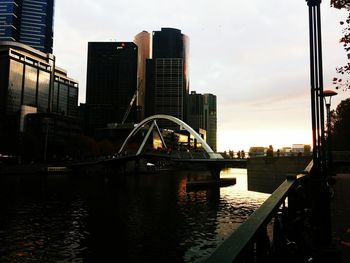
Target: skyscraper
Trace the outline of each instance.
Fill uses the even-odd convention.
[[[186,35],[182,34],[180,30],[171,28],[162,28],[161,31],[153,31],[152,60],[147,61],[147,77],[148,77],[146,90],[149,106],[147,106],[147,115],[160,114],[165,114],[173,116],[185,121],[186,121],[186,103],[189,90],[188,67],[188,38]],[[177,129],[178,126],[168,122],[164,122],[159,124],[165,128]]]
[[[88,118],[87,122],[88,133],[93,135],[96,129],[105,128],[108,123],[121,123],[131,101],[135,93],[137,86],[137,60],[138,50],[136,44],[129,42],[88,42],[87,86],[86,103]],[[128,117],[127,122],[135,122],[136,118],[135,106],[133,107]]]
[[[207,132],[207,142],[215,152],[217,149],[217,103],[216,96],[212,94],[203,94],[204,98],[204,128]]]
[[[145,103],[146,81],[146,60],[151,58],[151,53],[150,47],[151,41],[151,34],[146,31],[143,31],[136,35],[134,39],[134,43],[138,46],[138,57],[137,78],[139,83],[139,87],[137,99],[137,106],[138,106],[140,110],[140,114],[139,119],[141,120],[144,118],[145,114]]]
[[[188,98],[188,107],[189,111],[188,114],[188,123],[191,127],[195,129],[195,130],[202,129],[206,130],[206,141],[215,152],[217,148],[217,115],[216,96],[212,94],[199,94],[194,91],[192,91]]]
[[[53,24],[54,0],[0,0],[0,41],[17,41],[28,45],[45,53],[52,53],[53,39]]]
[[[18,41],[19,39],[20,21],[22,2],[22,0],[0,0],[0,41],[6,41],[4,40],[13,41]]]

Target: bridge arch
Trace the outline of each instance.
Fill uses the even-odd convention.
[[[154,115],[147,118],[142,121],[134,127],[134,128],[127,137],[124,142],[119,151],[119,153],[122,153],[126,145],[132,136],[133,137],[144,125],[152,122],[152,126],[150,127],[149,132],[153,129],[154,125],[158,127],[156,123],[156,120],[163,119],[168,120],[177,124],[181,126],[186,130],[200,142],[203,148],[208,154],[211,160],[212,159],[222,159],[223,157],[219,154],[215,153],[211,148],[195,130],[183,121],[175,117],[167,115],[160,114],[158,115]],[[137,154],[139,154],[143,147],[143,145],[142,145],[139,150]]]

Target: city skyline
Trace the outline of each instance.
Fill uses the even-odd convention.
[[[164,27],[178,28],[191,39],[190,50],[190,91],[214,93],[218,100],[218,150],[242,150],[254,145],[267,146],[271,144],[276,148],[283,146],[289,146],[294,143],[311,143],[308,24],[308,11],[305,1],[289,1],[281,3],[275,0],[264,3],[257,1],[236,4],[225,1],[219,6],[209,1],[182,2],[170,11],[165,4],[159,1],[116,3],[105,0],[99,2],[87,1],[84,7],[84,14],[78,15],[79,4],[63,0],[56,3],[55,32],[54,52],[60,64],[69,70],[72,75],[80,81],[80,103],[85,101],[86,55],[87,41],[132,41],[135,34],[144,30],[151,32]],[[324,70],[325,89],[331,88],[332,80],[335,75],[335,67],[346,63],[346,56],[339,42],[342,30],[338,22],[345,17],[345,13],[331,8],[325,1],[322,6]],[[333,99],[333,107],[350,95],[340,91],[338,96]],[[116,17],[110,10],[114,12],[119,11],[121,15]]]

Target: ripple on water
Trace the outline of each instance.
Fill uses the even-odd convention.
[[[117,185],[110,183],[99,184],[94,181],[86,184],[85,195],[76,195],[76,189],[72,189],[69,198],[50,194],[38,200],[17,200],[10,208],[0,215],[0,262],[86,262],[93,255],[108,254],[115,257],[115,253],[125,253],[130,262],[191,262],[200,261],[212,253],[219,244],[226,238],[263,202],[267,196],[249,192],[246,188],[246,175],[245,171],[232,169],[222,173],[224,177],[237,177],[237,185],[228,187],[186,192],[187,174],[172,173],[128,177]],[[120,248],[107,242],[117,240],[125,240],[125,244]]]
[[[0,247],[5,248],[1,250],[0,262],[24,262],[28,263],[35,262],[83,262],[79,256],[85,248],[81,246],[81,242],[85,237],[82,233],[86,235],[84,223],[84,218],[87,214],[85,207],[81,200],[78,199],[70,203],[57,203],[56,201],[52,203],[48,200],[45,202],[27,202],[13,206],[5,218],[1,219],[0,243]]]

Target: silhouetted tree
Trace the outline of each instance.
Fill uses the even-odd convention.
[[[304,153],[310,153],[311,151],[311,145],[304,145]]]
[[[336,110],[332,112],[332,129],[331,127],[332,135],[332,148],[335,150],[350,150],[350,139],[349,141],[350,135],[350,98],[347,98],[349,99],[344,100],[337,106]]]
[[[271,145],[269,145],[269,148],[268,148],[266,153],[267,157],[273,157],[273,146]]]
[[[331,0],[330,4],[331,4],[332,7],[339,9],[345,9],[348,13],[348,15],[345,21],[340,21],[340,25],[344,26],[343,27],[343,35],[340,40],[340,43],[342,43],[347,55],[348,60],[350,60],[350,0]],[[336,89],[342,88],[341,89],[345,90],[349,89],[350,85],[350,81],[348,79],[344,81],[343,77],[337,77],[333,78],[333,83],[336,87]],[[345,74],[350,74],[350,63],[349,61],[346,65],[342,66],[336,68],[336,72],[340,74],[342,76]]]
[[[229,150],[229,155],[231,159],[234,158],[234,151],[233,150]]]

